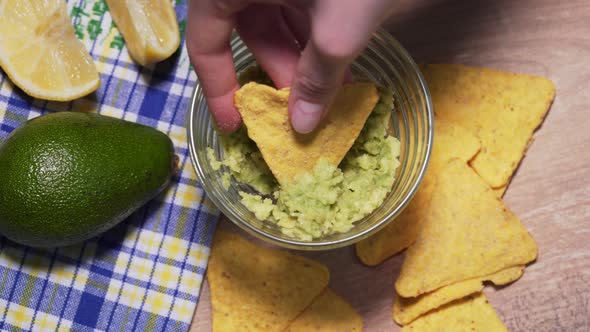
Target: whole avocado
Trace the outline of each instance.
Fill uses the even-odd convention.
[[[15,242],[34,247],[53,247],[70,245],[93,237],[116,225],[164,189],[168,185],[177,165],[172,142],[169,137],[153,128],[114,118],[91,113],[61,112],[42,116],[31,120],[15,130],[0,146],[0,233]]]

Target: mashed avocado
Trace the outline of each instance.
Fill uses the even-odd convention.
[[[400,142],[387,132],[393,104],[392,91],[380,90],[380,99],[367,121],[362,131],[340,165],[333,165],[325,160],[320,160],[311,173],[300,174],[291,182],[280,187],[265,162],[255,143],[249,139],[245,128],[229,135],[221,135],[221,141],[224,151],[224,161],[213,161],[215,170],[227,165],[230,172],[224,174],[224,184],[229,185],[229,174],[234,177],[236,181],[247,184],[261,194],[241,192],[242,202],[259,219],[276,223],[286,235],[305,241],[331,234],[345,232],[351,229],[354,223],[366,216],[382,204],[392,186],[395,179],[395,172],[399,164]],[[215,160],[212,149],[210,152],[210,160]]]

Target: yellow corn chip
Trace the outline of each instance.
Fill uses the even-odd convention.
[[[480,148],[479,140],[467,130],[441,119],[435,119],[435,125],[434,146],[429,167],[418,191],[406,209],[394,220],[376,234],[356,244],[356,254],[365,265],[373,266],[398,253],[412,244],[415,240],[419,232],[422,219],[429,214],[428,205],[432,197],[432,190],[435,186],[436,178],[442,166],[446,164],[451,158],[458,158],[466,163],[476,155]]]
[[[372,236],[357,243],[355,247],[357,256],[363,264],[370,266],[376,266],[388,258],[400,252],[411,245],[415,240],[421,228],[422,219],[424,216],[424,211],[427,211],[432,195],[431,195],[435,182],[435,178],[430,176],[426,175],[418,191],[410,203],[400,215],[381,230]]]
[[[483,282],[489,280],[498,285],[503,285],[520,278],[523,272],[524,266],[515,266],[485,277],[471,279],[446,286],[431,292],[412,298],[403,298],[398,295],[394,301],[393,312],[393,318],[399,325],[406,325],[424,314],[451,302],[465,297],[483,290]]]
[[[507,330],[488,301],[482,293],[478,295],[450,303],[428,314],[417,319],[413,322],[402,329],[401,332],[430,332],[441,331],[464,332],[506,332]]]
[[[442,118],[435,117],[433,150],[431,156],[429,170],[431,166],[438,168],[445,166],[448,161],[452,159],[458,159],[466,163],[473,159],[479,153],[481,146],[480,140],[472,133],[463,127],[452,123]]]
[[[490,276],[488,280],[494,284],[498,286],[505,285],[515,281],[519,279],[522,275],[524,271],[524,265],[518,265],[513,267],[505,269],[494,274]]]
[[[436,114],[441,118],[447,119],[472,131],[482,141],[482,150],[470,164],[476,171],[492,188],[498,188],[506,185],[523,156],[535,129],[539,126],[548,110],[555,95],[555,85],[546,78],[503,72],[481,68],[475,68],[458,65],[426,65],[422,69],[430,90]]]
[[[308,308],[291,324],[287,330],[289,332],[298,332],[319,331],[328,332],[332,331],[337,332],[358,332],[362,331],[363,323],[362,317],[356,312],[352,306],[330,289],[326,289],[326,291],[316,298]]]
[[[410,298],[404,298],[398,295],[394,300],[393,313],[393,318],[395,322],[401,325],[407,325],[417,318],[430,311],[453,301],[457,300],[474,293],[480,292],[483,288],[483,282],[478,278],[464,281],[449,285],[429,293],[423,294],[418,297]]]
[[[455,158],[440,169],[427,215],[422,222],[422,228],[415,243],[409,248],[398,279],[395,285],[398,294],[404,297],[414,297],[457,282],[491,274],[509,267],[527,264],[537,257],[537,247],[534,240],[514,215],[496,196],[489,186],[462,161]]]
[[[498,198],[502,198],[506,190],[508,185],[506,185],[498,188],[494,188],[492,189]]]
[[[321,157],[334,165],[338,165],[351,147],[379,99],[378,90],[374,84],[363,82],[344,85],[337,95],[333,104],[315,132],[305,135],[296,133],[290,124],[288,112],[289,89],[277,90],[268,86],[250,82],[235,93],[235,104],[242,117],[250,138],[256,143],[273,174],[280,183],[291,180],[296,175],[302,172],[311,172]]]
[[[215,235],[207,273],[211,296],[213,331],[282,331],[327,287],[330,273],[326,267],[314,261],[279,250],[256,245],[237,235],[219,231]]]

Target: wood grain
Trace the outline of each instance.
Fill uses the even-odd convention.
[[[539,260],[527,268],[522,280],[498,290],[487,286],[486,294],[510,331],[575,331],[590,332],[590,118],[588,89],[590,80],[590,2],[585,0],[563,1],[541,0],[452,1],[436,0],[402,0],[386,27],[410,52],[419,63],[462,63],[549,77],[557,86],[557,96],[551,110],[518,170],[505,196],[505,202],[519,217],[539,244]],[[360,265],[351,247],[333,251],[304,254],[328,265],[332,272],[331,286],[354,306],[364,317],[366,331],[399,331],[391,319],[393,281],[399,271],[402,257],[398,256],[373,269]],[[204,286],[191,331],[210,331],[210,312],[208,288]]]

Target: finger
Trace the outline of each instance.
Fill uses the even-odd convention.
[[[331,102],[341,84],[346,64],[342,59],[334,59],[323,53],[312,41],[308,43],[303,53],[297,68],[296,75],[292,84],[292,88],[289,100],[289,109],[291,121],[294,129],[300,133],[308,133],[314,130],[319,122],[325,110]]]
[[[309,15],[302,11],[293,8],[287,7],[281,7],[281,14],[289,29],[294,36],[299,45],[300,49],[304,49],[305,45],[306,45],[310,35],[310,24]]]
[[[300,56],[300,51],[294,37],[282,17],[280,6],[276,5],[260,4],[256,4],[248,6],[237,15],[237,30],[243,40],[253,54],[256,58],[259,64],[268,74],[278,88],[282,88],[290,85],[293,78],[293,74]]]
[[[202,87],[209,108],[219,129],[225,132],[233,132],[241,126],[242,120],[233,103],[233,95],[239,87],[235,73],[233,59],[229,41],[235,22],[233,17],[220,12],[218,5],[214,5],[212,0],[202,1],[189,1],[189,9],[187,25],[186,41],[188,53]]]
[[[308,133],[314,130],[332,101],[341,85],[348,66],[367,44],[370,37],[379,24],[376,20],[383,15],[379,11],[377,0],[367,0],[375,5],[371,8],[365,8],[366,2],[326,0],[317,2],[317,5],[311,13],[312,26],[310,38],[307,43],[297,67],[296,75],[293,81],[289,102],[289,110],[292,126],[297,132]]]
[[[282,15],[289,28],[291,32],[295,37],[301,49],[303,49],[307,43],[311,31],[310,27],[310,23],[309,16],[303,12],[289,7],[282,7]],[[351,71],[349,67],[345,70],[344,79],[344,83],[349,83],[353,81],[353,76]]]

